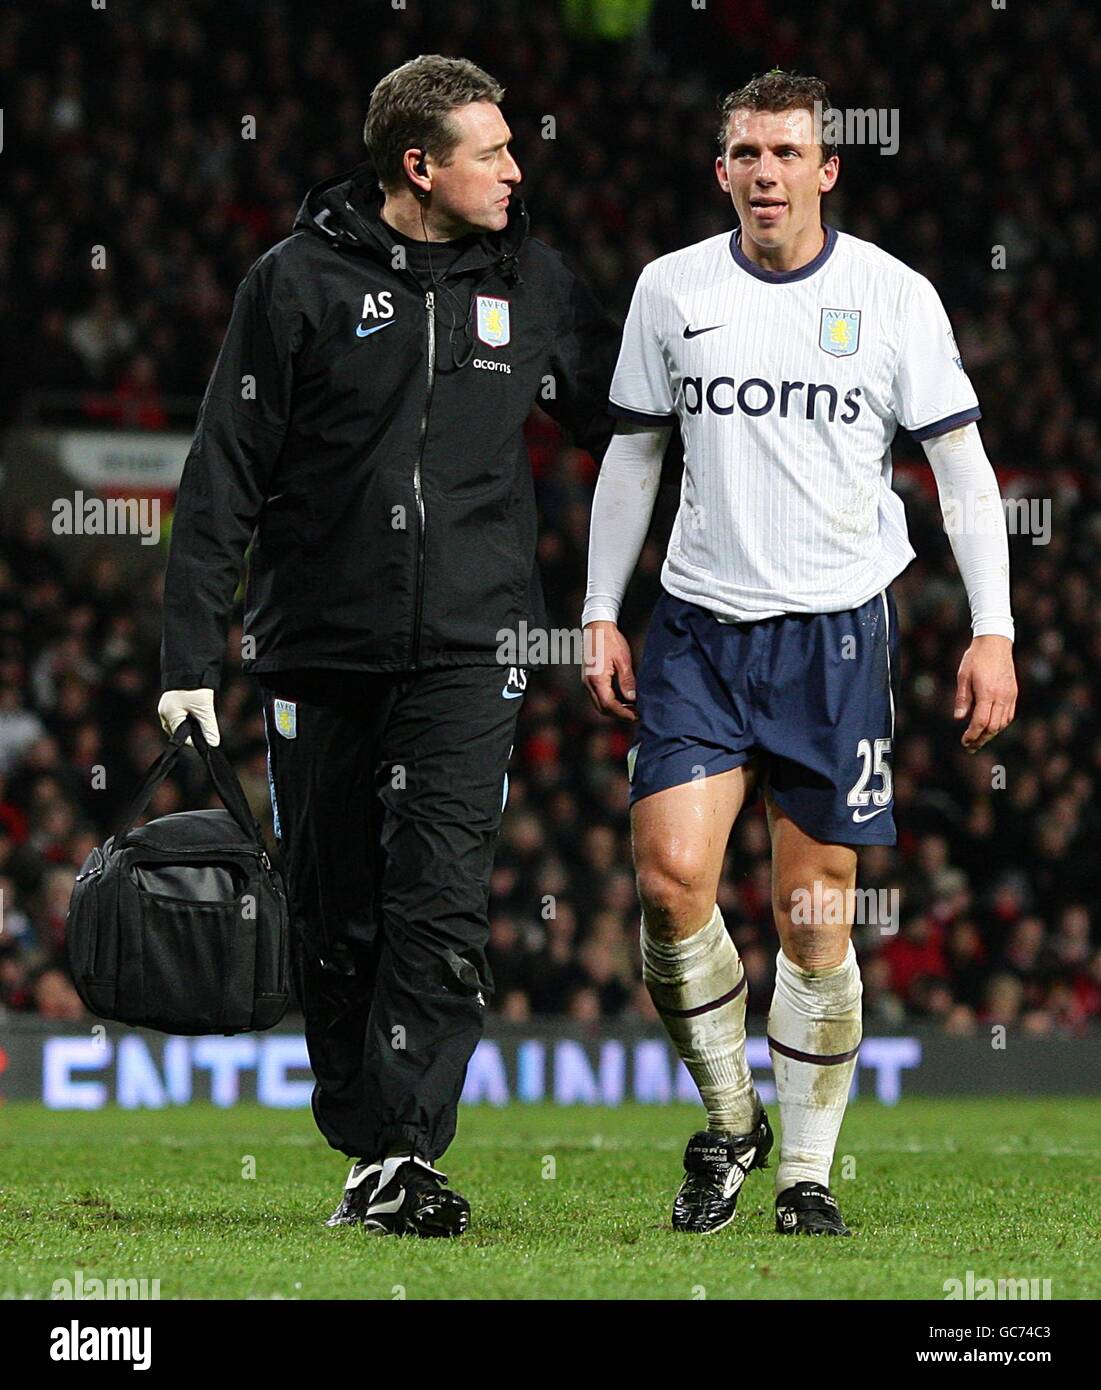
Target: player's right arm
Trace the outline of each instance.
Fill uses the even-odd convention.
[[[676,419],[669,367],[654,314],[660,292],[652,265],[642,271],[632,298],[610,392],[609,409],[620,423],[604,457],[594,497],[590,531],[588,586],[582,619],[586,645],[583,680],[598,711],[634,722],[635,683],[630,649],[617,624],[622,598],[643,546],[657,496],[663,456]]]
[[[213,694],[219,687],[229,620],[248,545],[265,501],[290,420],[294,355],[298,334],[295,313],[281,304],[274,257],[261,257],[237,289],[230,322],[200,408],[197,425],[176,498],[165,584],[161,658],[163,699],[158,711],[167,732],[191,711],[199,717],[206,733],[213,718]]]
[[[629,706],[637,698],[630,647],[617,624],[623,596],[644,544],[657,495],[664,453],[673,429],[671,423],[652,426],[621,420],[605,455],[595,491],[590,530],[588,580],[582,622],[585,630],[586,660],[583,679],[595,707],[603,713],[634,721],[638,716]]]

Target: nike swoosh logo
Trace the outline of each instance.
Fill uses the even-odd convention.
[[[508,699],[513,699],[522,698],[524,691],[509,691],[507,688],[502,691],[503,698]]]
[[[392,319],[387,321],[373,326],[365,330],[360,323],[356,328],[357,337],[364,338],[384,328],[391,326],[396,321]]]
[[[867,821],[876,816],[885,812],[889,808],[885,806],[862,816],[858,811],[853,811],[853,822],[860,823]]]
[[[713,331],[726,325],[717,325],[696,329],[692,329],[690,326],[686,325],[683,331],[683,337],[688,340],[707,332]]]

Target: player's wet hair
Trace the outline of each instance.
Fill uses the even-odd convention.
[[[800,75],[775,68],[765,73],[754,77],[740,88],[729,93],[721,102],[721,120],[718,132],[720,151],[725,156],[730,119],[736,109],[747,109],[757,111],[780,112],[795,109],[804,109],[814,115],[816,102],[823,117],[831,106],[827,84],[817,77]],[[826,138],[824,128],[821,146],[823,164],[838,152],[837,142]]]
[[[364,140],[384,190],[399,187],[403,178],[403,156],[410,147],[425,150],[439,163],[446,164],[461,138],[448,117],[454,108],[476,102],[501,103],[505,89],[477,65],[467,59],[423,54],[390,72],[379,82],[372,93],[364,128]]]

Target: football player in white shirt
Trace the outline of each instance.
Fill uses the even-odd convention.
[[[621,424],[603,463],[593,503],[585,623],[594,660],[584,678],[599,710],[639,724],[630,759],[633,846],[641,904],[644,977],[655,1006],[700,1092],[709,1124],[689,1140],[672,1220],[676,1230],[706,1233],[729,1223],[747,1173],[766,1164],[774,1139],[745,1060],[745,973],[715,901],[728,838],[738,814],[759,791],[764,796],[772,844],[774,916],[781,944],[767,1028],[783,1131],[776,1175],[776,1229],[782,1233],[849,1234],[828,1180],[861,1038],[861,980],[851,940],[858,844],[895,842],[890,774],[898,664],[891,582],[912,559],[901,501],[891,490],[890,440],[900,424],[921,442],[932,468],[971,608],[973,639],[958,670],[954,714],[968,720],[962,746],[974,753],[1013,720],[1016,702],[1006,531],[998,485],[975,424],[981,413],[939,298],[929,281],[874,245],[822,225],[821,201],[839,177],[837,148],[817,142],[813,113],[831,109],[823,82],[773,71],[731,94],[724,103],[716,174],[741,227],[659,259],[644,269],[634,294],[610,398]],[[676,420],[686,453],[681,498],[637,682],[616,618],[650,522],[664,450]]]

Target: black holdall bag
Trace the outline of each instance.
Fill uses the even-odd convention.
[[[207,744],[196,718],[189,716],[177,726],[169,745],[145,775],[113,836],[91,852],[75,881],[67,917],[66,944],[73,981],[86,1007],[101,1018],[175,1034],[229,1034],[270,1028],[281,1020],[288,1003],[289,912],[283,880],[269,860],[259,823],[253,818],[239,781],[221,749]],[[168,814],[132,830],[155,790],[176,763],[189,733],[226,808]]]

